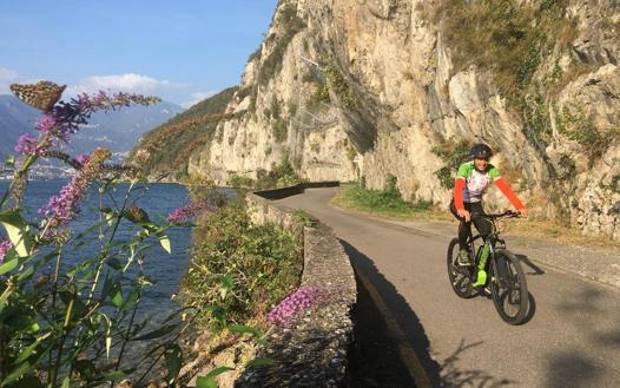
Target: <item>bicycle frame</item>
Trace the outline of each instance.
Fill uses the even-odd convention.
[[[498,249],[505,249],[506,245],[505,240],[499,238],[500,231],[498,230],[495,220],[504,217],[516,217],[515,212],[507,211],[500,214],[483,215],[491,224],[492,230],[487,239],[485,241],[480,234],[471,236],[468,242],[475,254],[475,267],[479,269],[485,269],[489,264],[493,265],[493,273],[497,273],[498,268],[494,259],[496,250]],[[487,245],[488,252],[485,261],[481,266],[480,260],[484,250]],[[476,251],[475,247],[475,243],[478,239],[483,240],[482,244]],[[499,248],[497,246],[498,242],[500,244]]]

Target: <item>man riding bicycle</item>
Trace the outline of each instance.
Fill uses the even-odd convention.
[[[454,196],[450,204],[451,213],[460,221],[458,232],[459,246],[460,250],[457,259],[458,265],[467,266],[473,264],[473,253],[467,245],[468,240],[471,236],[471,221],[485,240],[491,232],[491,223],[483,217],[485,213],[482,207],[482,196],[492,181],[515,207],[522,216],[527,217],[527,211],[523,204],[512,190],[507,182],[500,174],[496,167],[489,163],[492,152],[491,148],[485,144],[475,144],[470,151],[470,155],[473,160],[462,164],[459,168],[455,180]],[[480,286],[486,284],[486,271],[480,269],[474,286]]]

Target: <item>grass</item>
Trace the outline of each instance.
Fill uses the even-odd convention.
[[[435,213],[431,204],[423,201],[416,203],[407,202],[403,200],[399,192],[389,185],[385,190],[372,190],[364,188],[358,184],[343,184],[338,194],[332,199],[331,203],[338,207],[358,211],[367,214],[381,216],[394,219],[405,219],[421,217],[426,218],[431,214]]]

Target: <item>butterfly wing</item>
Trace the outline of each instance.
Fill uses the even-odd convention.
[[[41,81],[35,84],[28,84],[24,85],[18,84],[14,84],[10,85],[10,89],[16,97],[27,104],[32,106],[45,112],[49,112],[52,108],[59,100],[66,86],[65,84],[61,86],[49,81]]]

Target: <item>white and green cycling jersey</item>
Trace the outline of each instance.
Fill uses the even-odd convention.
[[[467,181],[463,193],[463,202],[470,203],[480,202],[484,193],[488,187],[489,184],[495,181],[500,177],[500,173],[496,167],[489,163],[484,171],[481,172],[476,169],[473,161],[462,164],[459,168],[457,174],[457,178],[462,177]]]

